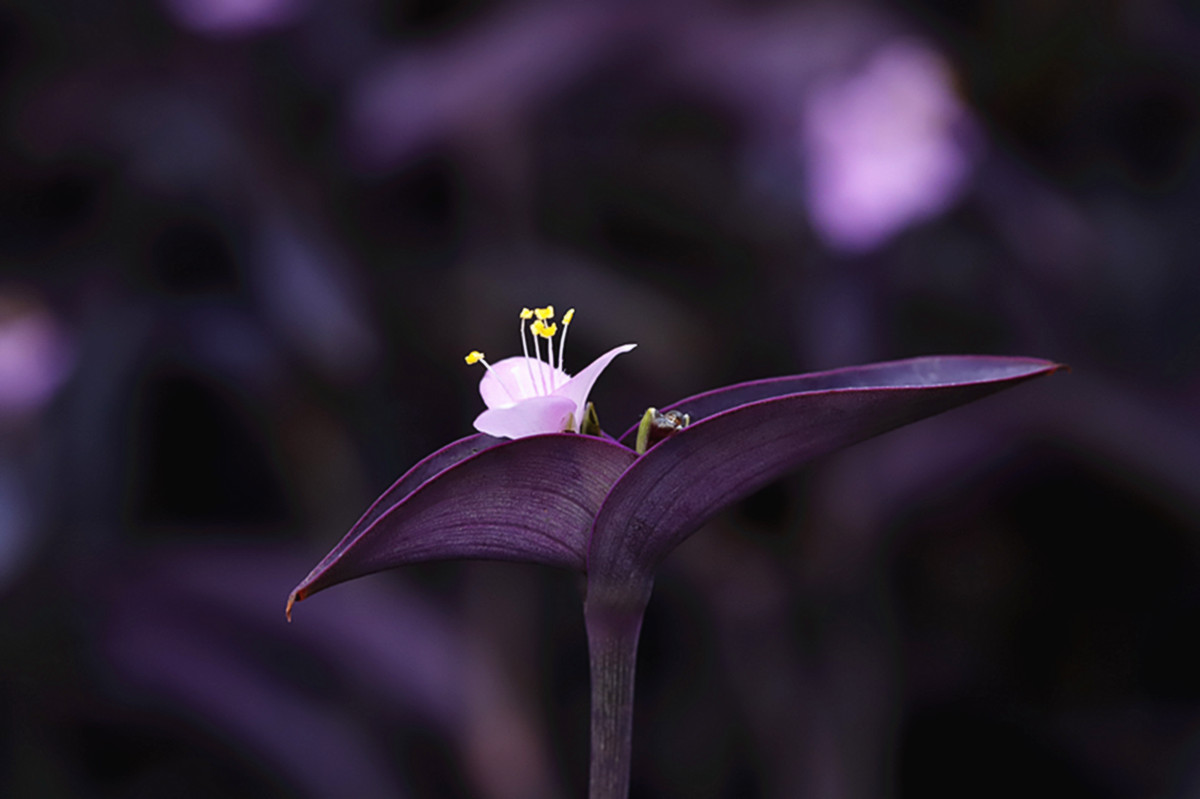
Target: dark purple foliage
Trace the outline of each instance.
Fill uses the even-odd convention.
[[[613,434],[648,404],[765,375],[945,352],[1036,352],[1073,365],[1076,373],[899,429],[813,463],[719,512],[658,567],[639,657],[633,795],[658,799],[1052,794],[1109,799],[1197,794],[1200,783],[1200,662],[1191,643],[1200,624],[1200,270],[1199,17],[1188,2],[1039,3],[720,3],[308,2],[304,0],[150,0],[136,4],[9,0],[0,7],[0,560],[0,796],[334,799],[350,792],[444,799],[558,799],[585,793],[588,659],[578,605],[580,529],[539,550],[572,571],[490,563],[418,564],[331,592],[284,625],[278,600],[402,469],[462,434],[478,407],[461,352],[510,344],[508,309],[533,302],[574,303],[589,323],[571,334],[575,368],[619,340],[640,348],[592,397]],[[686,497],[632,494],[607,557],[617,583],[685,532],[632,549],[638,513],[674,515]],[[492,444],[473,437],[429,460],[376,505],[369,522],[461,455]]]
[[[810,459],[1063,367],[1036,359],[955,356],[924,358],[752,382],[711,391],[669,406],[692,414],[692,423],[638,456],[626,446],[600,438],[558,433],[508,441],[474,435],[453,443],[417,464],[380,497],[343,539],[291,593],[287,608],[325,587],[387,568],[434,559],[473,558],[522,561],[587,570],[589,579],[614,592],[624,583],[635,596],[647,590],[659,563],[676,545],[719,511]]]

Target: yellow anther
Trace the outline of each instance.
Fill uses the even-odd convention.
[[[545,306],[547,307],[535,309],[534,313],[539,320],[554,319],[555,313],[553,305]]]
[[[549,339],[553,337],[557,331],[557,324],[553,323],[547,325],[540,319],[534,321],[530,328],[531,332],[535,335],[545,339]]]
[[[467,365],[472,365],[481,361],[485,358],[484,353],[477,351],[473,351],[464,357]]]
[[[520,315],[520,319],[527,320],[533,317],[533,311],[526,307],[521,309]]]
[[[571,308],[565,313],[563,317],[563,321],[564,327],[570,324],[573,318],[575,312],[575,308]]]

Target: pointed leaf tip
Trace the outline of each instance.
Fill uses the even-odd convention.
[[[646,582],[667,554],[717,512],[809,460],[1032,379],[1062,370],[1062,365],[1036,359],[981,356],[940,356],[914,359],[735,385],[684,400],[671,406],[692,414],[692,423],[647,451],[615,483],[597,517],[589,549],[589,588]],[[628,443],[638,431],[632,427],[623,438]]]
[[[482,559],[528,562],[582,570],[585,565],[587,542],[593,520],[609,488],[636,457],[631,450],[607,439],[560,433],[505,441],[464,458],[431,477],[397,500],[398,490],[376,505],[292,592],[287,609],[315,592],[347,580],[401,565],[431,560]]]
[[[986,384],[1009,385],[1031,378],[1070,370],[1067,366],[1038,358],[970,355],[936,355],[847,367],[825,371],[762,379],[721,387],[682,399],[660,409],[665,412],[676,409],[689,413],[692,424],[712,415],[754,402],[801,393],[852,390],[915,389]],[[637,422],[616,439],[633,448],[638,429]]]
[[[306,599],[312,593],[302,585],[295,589],[289,594],[286,605],[285,612],[288,622],[292,622],[292,612],[295,604]]]

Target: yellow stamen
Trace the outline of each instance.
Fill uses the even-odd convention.
[[[563,315],[563,334],[559,341],[559,356],[558,367],[559,371],[564,371],[564,365],[565,343],[568,328],[574,316],[575,309],[571,308]]]
[[[537,318],[530,326],[534,350],[534,358],[540,365],[543,361],[539,343],[539,339],[544,337],[542,332],[545,326],[541,318]],[[530,376],[535,392],[543,395],[548,394],[553,389],[548,387],[544,371],[539,366],[537,378],[533,375],[532,363],[528,359],[526,362],[530,369]],[[537,309],[536,313],[540,313],[541,309]],[[541,391],[538,393],[539,383]]]
[[[550,367],[549,386],[551,392],[557,388],[557,375],[554,371],[554,366],[555,360],[554,356],[553,337],[557,330],[557,324],[552,322],[549,326],[543,324],[541,336],[547,340],[547,363]]]
[[[535,387],[535,392],[537,383],[529,357],[528,347],[525,333],[526,321],[533,317],[533,311],[526,307],[521,309],[520,316],[521,322],[520,331],[522,350],[526,365],[527,371],[531,386]],[[535,350],[536,352],[537,342],[536,337],[534,337]]]
[[[484,353],[477,351],[471,351],[464,359],[468,365],[473,365],[477,363],[482,363],[487,370],[495,379],[497,383],[513,403],[517,401],[496,372],[492,368],[486,359]]]
[[[559,383],[559,374],[563,369],[564,347],[567,329],[574,317],[574,308],[569,309],[562,318],[562,336],[559,341],[556,373],[555,356],[553,338],[559,333],[559,324],[550,321],[556,316],[553,304],[539,308],[523,307],[519,313],[522,349],[530,382],[535,394],[547,394],[556,389]],[[481,362],[495,376],[483,353],[478,351],[473,351],[464,357],[468,366]],[[526,323],[530,321],[529,330],[533,343],[533,356],[531,359],[526,338]],[[539,339],[547,340],[546,358],[543,362]],[[533,365],[534,360],[550,368],[534,370]],[[508,393],[508,389],[496,376],[502,388]]]

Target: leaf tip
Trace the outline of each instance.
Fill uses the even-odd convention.
[[[285,613],[288,623],[291,623],[292,619],[292,611],[293,607],[296,602],[304,599],[305,595],[299,588],[291,593],[288,598],[285,609]]]

